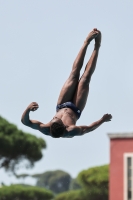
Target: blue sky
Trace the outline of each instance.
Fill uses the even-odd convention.
[[[64,0],[49,1],[43,0],[38,1],[32,0],[24,1],[11,0],[0,0],[0,64],[1,68],[0,79],[0,87],[1,95],[0,102],[1,106],[0,111],[0,115],[18,126],[19,129],[45,139],[48,147],[44,152],[44,158],[36,164],[34,168],[30,170],[20,169],[18,173],[26,172],[31,174],[34,173],[40,173],[49,170],[61,169],[66,171],[74,177],[82,170],[90,167],[109,163],[109,141],[107,133],[112,133],[133,132],[132,122],[133,112],[133,86],[132,82],[133,66],[132,56],[133,48],[133,28],[132,24],[133,14],[133,1],[129,0],[126,1],[122,0],[113,1],[97,0],[72,1]],[[55,115],[55,108],[59,93],[70,72],[73,62],[85,39],[88,34],[93,28],[98,28],[102,33],[102,42],[96,69],[90,85],[90,91],[87,104],[77,125],[87,125],[101,118],[104,113],[111,113],[113,116],[112,122],[103,124],[100,128],[84,136],[71,139],[53,139],[42,134],[23,125],[20,120],[23,111],[33,100],[39,103],[39,109],[30,115],[32,119],[36,119],[46,123]],[[2,169],[0,172],[1,180],[7,184],[16,181],[14,177],[10,177]],[[93,50],[94,41],[88,48],[82,72]],[[34,184],[33,180],[27,178],[27,183]]]

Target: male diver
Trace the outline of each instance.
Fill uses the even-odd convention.
[[[59,137],[68,138],[83,135],[98,128],[99,126],[105,122],[111,121],[112,117],[111,114],[106,114],[99,120],[95,122],[88,126],[76,126],[76,122],[80,117],[83,110],[86,104],[89,91],[89,86],[92,75],[95,69],[98,56],[99,49],[101,44],[101,32],[97,29],[93,29],[89,34],[84,42],[82,47],[77,56],[73,64],[71,72],[62,89],[59,96],[57,103],[56,109],[56,113],[52,120],[46,124],[35,120],[30,120],[29,115],[30,111],[36,111],[39,107],[37,103],[33,102],[27,107],[22,116],[21,120],[23,124],[34,129],[38,130],[44,134],[50,136],[54,138],[61,138]],[[94,49],[90,58],[81,77],[80,76],[80,71],[82,67],[87,48],[90,43],[94,38],[95,42]]]

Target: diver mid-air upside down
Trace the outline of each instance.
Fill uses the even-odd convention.
[[[57,103],[56,109],[56,113],[52,120],[46,124],[35,120],[30,120],[29,115],[30,111],[36,111],[39,107],[37,103],[33,102],[27,107],[22,116],[21,120],[23,124],[32,128],[38,130],[44,134],[52,137],[57,138],[61,137],[66,138],[83,135],[98,128],[99,126],[105,122],[111,121],[112,117],[111,114],[106,114],[99,120],[95,122],[88,126],[76,126],[76,122],[80,117],[83,110],[86,104],[89,91],[89,86],[92,75],[95,69],[98,56],[99,49],[101,44],[101,33],[98,29],[93,29],[89,34],[86,39],[73,64],[71,72],[62,89],[59,96]],[[82,67],[87,48],[90,43],[94,38],[95,42],[94,49],[90,58],[81,77],[80,76],[80,71]]]

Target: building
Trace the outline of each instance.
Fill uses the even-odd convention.
[[[133,133],[129,134],[130,133],[122,134],[108,134],[108,135],[110,139],[110,168],[109,181],[109,200],[133,200]]]

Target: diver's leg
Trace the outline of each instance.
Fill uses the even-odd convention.
[[[94,30],[90,32],[85,41],[74,62],[72,67],[72,71],[71,71],[70,75],[64,85],[60,93],[57,104],[61,104],[66,102],[69,101],[73,101],[73,97],[75,93],[75,91],[79,82],[80,71],[82,67],[87,48],[89,44],[92,40],[93,39],[97,36],[98,32],[97,29],[92,29]]]
[[[83,111],[84,107],[85,107],[89,91],[89,85],[91,78],[92,75],[96,67],[96,64],[98,56],[99,49],[101,42],[101,34],[99,30],[99,34],[95,40],[95,44],[93,52],[90,58],[90,59],[87,64],[84,72],[79,82],[76,92],[75,91],[74,101],[73,101],[76,106],[82,111]]]

